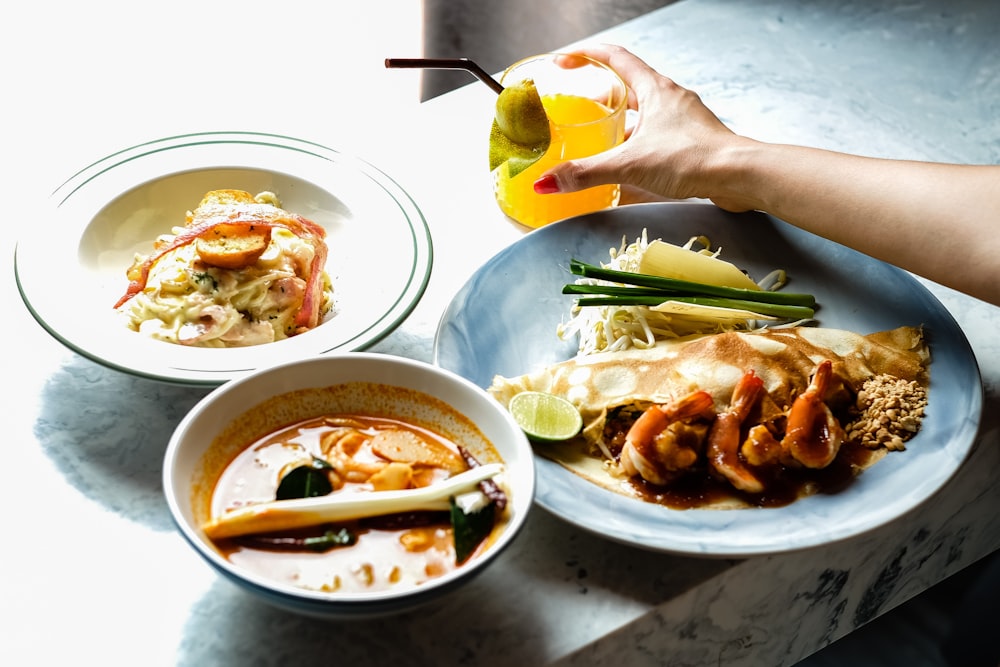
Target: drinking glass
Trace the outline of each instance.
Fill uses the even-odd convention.
[[[542,158],[517,175],[510,178],[506,161],[495,169],[492,175],[496,201],[504,213],[521,224],[531,227],[539,227],[558,220],[615,206],[620,198],[620,185],[602,185],[577,192],[540,195],[534,192],[533,183],[548,169],[561,162],[596,154],[616,146],[624,140],[627,93],[626,85],[613,70],[602,63],[582,56],[562,57],[558,54],[542,54],[521,60],[507,68],[499,81],[505,85],[515,85],[526,79],[533,79],[550,122],[551,143]]]

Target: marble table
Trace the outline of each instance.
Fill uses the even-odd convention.
[[[1000,310],[937,285],[926,283],[962,326],[976,354],[985,384],[985,415],[973,452],[952,480],[931,501],[886,526],[840,543],[799,552],[732,560],[666,555],[620,545],[575,528],[538,509],[515,544],[467,588],[435,604],[401,616],[344,624],[302,618],[261,604],[214,575],[175,533],[159,486],[163,449],[176,423],[208,390],[158,383],[113,371],[63,348],[34,322],[18,299],[11,262],[17,224],[45,224],[46,195],[75,170],[119,148],[180,132],[226,129],[268,131],[303,137],[360,155],[393,176],[417,200],[432,232],[436,262],[425,295],[406,322],[372,349],[431,361],[435,326],[455,291],[485,260],[526,233],[495,210],[485,175],[483,142],[492,112],[489,89],[475,83],[422,104],[398,94],[416,82],[400,71],[381,71],[381,57],[416,54],[416,2],[369,2],[373,17],[350,9],[342,22],[317,22],[311,4],[219,3],[210,7],[185,1],[164,5],[154,21],[130,14],[129,4],[42,2],[18,9],[23,28],[4,44],[4,62],[19,64],[5,95],[11,116],[3,130],[7,218],[2,241],[5,397],[7,469],[0,499],[8,507],[0,579],[0,644],[10,664],[274,665],[317,661],[387,665],[791,665],[999,548],[1000,390]],[[759,138],[890,157],[985,163],[1000,162],[1000,45],[994,36],[1000,5],[963,0],[898,3],[885,0],[832,2],[684,0],[592,37],[626,46],[682,84],[697,90],[734,130]],[[246,38],[242,50],[205,37],[205,26],[229,25]],[[97,17],[121,15],[124,32]],[[382,35],[364,48],[354,34]],[[39,51],[63,46],[53,64]]]

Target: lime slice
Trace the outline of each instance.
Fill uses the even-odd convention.
[[[514,419],[530,439],[544,441],[562,441],[572,438],[580,432],[583,422],[581,415],[575,406],[566,399],[547,393],[531,391],[526,391],[517,394],[510,400],[508,408]]]
[[[501,165],[507,162],[509,177],[513,177],[541,158],[548,149],[551,139],[549,121],[534,83],[531,79],[525,79],[521,83],[508,86],[499,94],[496,104],[495,115],[491,130],[489,155],[491,172]]]

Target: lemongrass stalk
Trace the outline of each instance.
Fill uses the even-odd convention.
[[[448,511],[451,497],[476,490],[479,483],[493,478],[504,470],[503,464],[492,463],[476,467],[432,485],[416,489],[331,494],[324,496],[273,501],[244,506],[226,512],[203,525],[203,530],[209,539],[221,539],[253,534],[276,532],[389,514],[416,511]]]

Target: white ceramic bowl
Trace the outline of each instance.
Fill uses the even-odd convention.
[[[339,618],[360,618],[404,611],[455,589],[484,569],[518,534],[532,504],[535,487],[535,470],[530,443],[505,409],[479,387],[453,373],[430,364],[385,354],[349,352],[290,362],[257,371],[213,390],[179,423],[167,447],[163,471],[164,490],[172,516],[183,538],[218,572],[247,591],[275,605],[305,614]],[[491,445],[504,464],[509,493],[507,522],[486,550],[449,573],[414,587],[371,593],[345,593],[313,591],[270,580],[235,566],[216,549],[199,526],[209,518],[211,490],[220,472],[236,453],[264,435],[296,421],[331,413],[357,410],[418,419],[455,437],[475,456]],[[398,387],[405,391],[371,391],[374,384]],[[419,395],[431,396],[439,402],[421,400]],[[344,386],[360,388],[343,391]]]
[[[94,361],[122,371],[167,382],[213,387],[260,368],[324,353],[363,350],[389,333],[407,316],[423,294],[432,265],[432,245],[425,219],[411,197],[388,176],[364,161],[308,141],[263,133],[224,132],[182,135],[141,144],[109,155],[72,176],[54,192],[41,224],[26,226],[17,245],[14,270],[22,297],[37,321],[59,341]],[[268,344],[226,349],[207,349],[158,341],[129,329],[123,317],[113,307],[129,285],[125,272],[137,253],[148,254],[156,237],[183,223],[186,211],[195,208],[206,192],[221,189],[275,192],[284,208],[309,219],[326,229],[329,252],[326,267],[334,292],[334,308],[321,325],[303,334]]]

